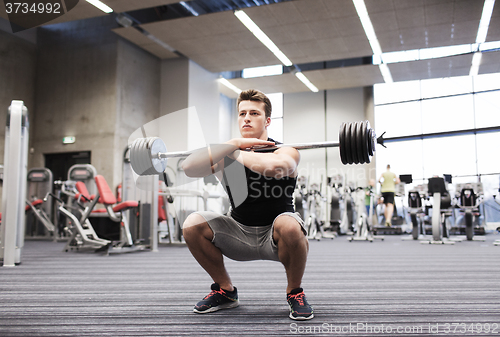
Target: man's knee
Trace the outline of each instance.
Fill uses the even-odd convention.
[[[195,213],[191,213],[186,219],[183,224],[182,231],[183,229],[183,235],[186,241],[200,236],[204,237],[211,236],[212,232],[205,219],[200,215]]]
[[[277,218],[274,224],[274,233],[275,241],[284,240],[288,242],[295,242],[301,240],[307,240],[301,225],[294,217],[284,215]]]

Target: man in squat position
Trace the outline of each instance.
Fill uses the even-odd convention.
[[[290,318],[296,320],[305,320],[313,318],[313,310],[307,301],[301,286],[309,248],[303,221],[298,214],[294,212],[293,197],[297,176],[297,168],[300,158],[298,151],[290,147],[283,147],[265,152],[253,152],[253,148],[275,145],[275,140],[268,138],[267,129],[271,121],[271,103],[268,97],[259,91],[251,89],[241,93],[237,101],[239,128],[242,138],[232,139],[224,144],[208,147],[192,154],[184,161],[182,166],[186,174],[191,177],[202,177],[215,173],[223,184],[231,203],[231,208],[227,215],[222,215],[212,212],[195,212],[189,215],[183,225],[183,235],[192,255],[213,279],[212,292],[194,307],[195,313],[206,313],[229,308],[233,308],[239,305],[237,292],[224,265],[223,255],[238,261],[261,260],[271,260],[280,261],[285,267],[287,279],[287,299],[290,309]],[[238,172],[244,172],[240,177],[246,178],[246,184],[241,185],[242,179],[238,179]]]

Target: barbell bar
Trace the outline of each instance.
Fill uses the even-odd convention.
[[[359,164],[370,163],[370,157],[374,155],[375,150],[376,136],[368,121],[361,122],[342,123],[339,132],[339,142],[320,142],[289,144],[278,144],[268,147],[258,147],[251,149],[256,152],[266,152],[274,150],[281,147],[292,147],[298,150],[320,148],[339,147],[341,163],[345,165],[350,164]],[[168,152],[165,143],[158,137],[148,137],[135,139],[130,148],[130,160],[132,168],[136,174],[143,176],[160,174],[167,168],[167,158],[185,158],[195,151],[175,152]]]

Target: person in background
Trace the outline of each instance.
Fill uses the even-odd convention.
[[[369,217],[370,215],[370,205],[373,204],[374,199],[374,197],[372,201],[372,195],[374,192],[375,183],[375,179],[371,179],[369,180],[369,184],[366,188],[365,186],[365,201],[366,213]]]
[[[391,223],[394,209],[394,205],[395,185],[400,183],[399,179],[395,173],[391,172],[390,164],[387,165],[387,170],[380,176],[379,181],[381,185],[381,192],[383,200],[385,207],[384,213],[385,219],[385,225],[390,228],[393,224]]]

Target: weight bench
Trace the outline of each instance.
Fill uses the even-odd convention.
[[[116,222],[120,222],[120,241],[109,248],[108,253],[122,253],[143,250],[147,247],[140,245],[135,245],[130,230],[129,222],[125,214],[126,211],[138,207],[140,203],[131,200],[118,203],[115,196],[111,190],[105,179],[102,175],[98,175],[94,178],[98,189],[98,193],[95,197],[100,203],[104,204],[105,208],[92,211],[92,215],[101,214],[107,214],[112,221]]]
[[[81,248],[87,248],[99,250],[110,245],[111,241],[100,238],[95,231],[89,220],[89,216],[98,201],[98,198],[91,198],[83,182],[77,182],[76,187],[79,192],[74,197],[79,200],[78,205],[84,209],[81,211],[82,215],[79,218],[61,204],[58,208],[65,216],[69,218],[72,225],[69,230],[70,236],[63,250],[67,252],[71,249],[75,248],[77,251]],[[80,202],[82,198],[88,201],[84,204]]]
[[[138,201],[127,201],[116,204],[116,199],[104,178],[101,174],[94,177],[98,191],[97,195],[90,195],[84,183],[77,181],[76,186],[78,193],[74,195],[77,200],[85,199],[88,205],[84,209],[81,219],[78,219],[68,211],[63,212],[73,220],[75,230],[69,240],[64,250],[74,247],[78,248],[93,248],[99,251],[107,251],[107,253],[122,253],[142,250],[146,247],[134,245],[128,222],[124,212],[130,209],[138,207]],[[115,244],[111,241],[99,238],[89,221],[89,217],[94,216],[108,216],[111,220],[121,223],[120,241]],[[106,207],[103,209],[95,209],[96,203],[102,203]]]

